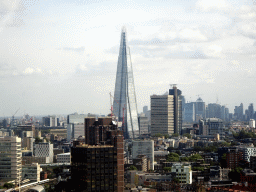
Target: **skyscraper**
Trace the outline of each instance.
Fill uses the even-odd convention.
[[[169,95],[152,95],[151,98],[151,135],[154,135],[158,133],[165,134],[171,134],[176,133],[181,134],[182,124],[182,100],[181,93],[182,93],[174,84],[173,89],[169,89]]]
[[[73,146],[71,149],[71,178],[72,184],[76,190],[74,191],[97,191],[108,192],[112,191],[119,192],[124,192],[124,155],[123,132],[117,129],[117,125],[113,125],[111,118],[98,118],[97,122],[95,118],[85,118],[85,139],[83,143],[79,141],[74,141]]]
[[[121,34],[121,38],[119,54],[118,61],[116,76],[115,91],[114,95],[113,108],[113,112],[116,117],[118,117],[118,121],[122,121],[123,123],[122,127],[124,132],[124,136],[126,139],[130,139],[138,137],[139,135],[138,115],[137,108],[136,97],[134,83],[132,66],[131,59],[130,50],[127,44],[127,37],[125,28],[123,28]]]

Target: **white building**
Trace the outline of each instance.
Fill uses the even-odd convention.
[[[154,141],[152,140],[133,140],[132,143],[132,157],[133,159],[137,158],[138,155],[146,155],[150,160],[150,169],[154,170]]]
[[[37,157],[49,157],[49,163],[53,163],[53,144],[49,143],[37,143],[39,144],[34,144],[34,156]]]
[[[191,166],[189,165],[185,165],[180,163],[177,163],[173,164],[173,165],[171,169],[171,173],[172,172],[176,173],[176,178],[179,179],[180,183],[183,184],[192,184],[192,173]]]
[[[68,153],[57,154],[57,163],[70,163],[71,161],[71,156],[70,152]]]
[[[20,138],[16,136],[8,136],[4,137],[0,137],[0,180],[8,181],[13,180],[14,180],[18,181],[21,175],[21,160],[22,156],[21,151],[21,138]]]
[[[249,124],[250,129],[251,128],[255,128],[255,120],[254,119],[250,119]]]
[[[40,165],[37,163],[33,163],[28,165],[23,165],[22,168],[22,178],[23,180],[28,179],[31,181],[36,182],[40,181]]]
[[[256,154],[256,147],[239,147],[239,150],[243,152],[244,156],[244,160],[247,160],[245,161],[250,162],[250,156],[255,156]]]

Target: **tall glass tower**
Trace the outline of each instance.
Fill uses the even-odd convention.
[[[130,51],[129,47],[127,45],[127,37],[125,28],[123,28],[121,34],[121,38],[119,54],[118,60],[115,89],[113,105],[113,112],[116,117],[118,117],[118,121],[123,121],[122,127],[124,134],[125,139],[132,139],[138,137],[139,135],[138,115],[137,108],[135,89],[133,75]]]

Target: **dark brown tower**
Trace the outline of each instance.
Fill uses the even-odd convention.
[[[85,143],[75,143],[71,149],[71,178],[74,185],[78,191],[107,191],[105,192],[113,191],[122,192],[124,189],[124,152],[123,135],[122,131],[118,130],[117,129],[116,125],[113,125],[111,118],[99,118],[97,122],[94,118],[85,118]]]

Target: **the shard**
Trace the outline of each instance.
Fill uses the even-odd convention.
[[[116,117],[118,117],[118,121],[123,121],[122,127],[124,134],[125,139],[131,139],[139,137],[139,130],[138,117],[137,106],[133,74],[130,51],[129,47],[127,45],[127,37],[125,28],[123,28],[121,34],[121,38],[119,54],[118,60],[115,89],[113,105],[113,112]]]

